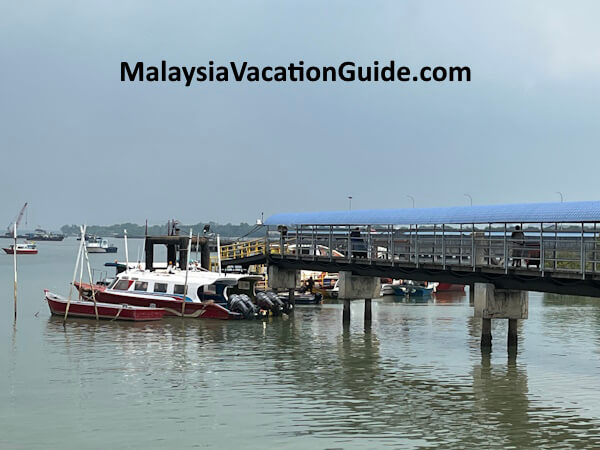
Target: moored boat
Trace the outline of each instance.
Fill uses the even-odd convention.
[[[165,270],[151,270],[132,269],[123,271],[107,286],[93,286],[97,301],[109,303],[124,303],[136,306],[152,306],[165,309],[165,315],[195,318],[228,319],[254,318],[259,312],[250,299],[251,294],[253,297],[254,283],[262,277],[242,274],[228,274],[198,270],[189,270],[187,277],[187,293],[184,298],[186,271],[178,268],[170,267]],[[75,287],[89,299],[91,291],[91,285],[75,283]]]
[[[38,254],[37,246],[35,243],[16,243],[16,254]],[[6,254],[15,254],[15,247],[13,243],[7,248],[2,248]]]
[[[109,244],[106,239],[98,238],[94,238],[86,242],[86,248],[88,253],[117,253],[117,247]]]
[[[127,304],[114,304],[84,300],[73,300],[69,301],[63,297],[45,290],[45,297],[52,314],[57,315],[64,316],[68,302],[69,304],[68,315],[71,317],[96,318],[96,308],[98,312],[98,318],[103,319],[118,320],[141,321],[161,320],[165,313],[164,309],[153,307],[138,307]]]
[[[407,295],[415,297],[421,297],[428,296],[432,294],[434,290],[434,286],[426,282],[420,284],[410,281],[408,281],[401,284],[392,285],[395,295]]]

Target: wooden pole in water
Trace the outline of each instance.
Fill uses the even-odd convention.
[[[88,273],[89,278],[90,282],[92,297],[94,303],[94,307],[96,318],[96,320],[100,320],[99,319],[97,304],[95,296],[95,291],[92,277],[91,268],[89,260],[89,255],[87,251],[87,247],[83,246],[83,252],[86,260]]]
[[[196,259],[197,263],[199,261],[198,257],[200,238],[200,232],[198,232],[196,246]]]
[[[69,290],[69,294],[64,316],[63,320],[63,324],[65,323],[68,316],[68,311],[69,311],[72,293],[72,289],[73,289],[77,274],[77,270],[80,263],[82,252],[83,247],[85,243],[85,239],[86,225],[82,227],[80,225],[80,230],[82,234],[79,248],[73,275],[73,279]],[[81,277],[80,282],[81,284]]]
[[[14,239],[13,253],[14,273],[14,319],[16,322],[17,316],[17,225],[15,221],[13,229]]]
[[[193,237],[192,230],[190,227],[189,239],[188,243],[186,259],[187,259],[186,264],[185,280],[184,287],[183,299],[181,316],[184,317],[185,305],[187,296],[188,282],[188,277],[190,257],[192,237]]]

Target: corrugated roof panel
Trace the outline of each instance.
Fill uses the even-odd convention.
[[[600,201],[586,201],[584,202],[545,203],[493,205],[428,208],[387,209],[371,210],[336,211],[295,213],[282,213],[273,215],[265,221],[265,225],[366,225],[389,224],[405,225],[414,224],[419,225],[432,224],[509,223],[600,222]]]

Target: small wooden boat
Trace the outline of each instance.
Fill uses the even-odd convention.
[[[16,254],[38,254],[37,246],[35,243],[16,243]],[[13,243],[7,248],[2,248],[6,254],[15,254],[15,247]]]
[[[102,319],[140,321],[149,321],[162,319],[165,313],[165,309],[159,308],[133,306],[126,304],[114,304],[97,302],[98,317]],[[69,307],[68,317],[96,318],[94,302],[86,300],[71,300]],[[45,290],[45,296],[52,314],[64,316],[68,300],[58,295]]]

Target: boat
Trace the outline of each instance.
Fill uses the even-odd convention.
[[[406,281],[400,284],[393,284],[392,288],[394,291],[395,295],[406,295],[416,297],[421,297],[428,296],[432,294],[434,290],[434,286],[427,282],[417,283],[413,281]]]
[[[117,247],[109,244],[107,240],[97,237],[90,240],[86,241],[86,248],[88,253],[117,253]]]
[[[160,308],[152,307],[138,307],[126,304],[114,304],[84,300],[73,300],[69,301],[63,297],[45,290],[45,298],[50,308],[51,314],[56,315],[64,316],[68,302],[69,304],[68,316],[72,317],[91,318],[96,318],[96,307],[98,312],[98,318],[103,319],[137,321],[150,321],[162,319],[165,314],[165,310]]]
[[[16,254],[37,254],[38,252],[36,243],[31,242],[29,243],[16,243]],[[15,254],[15,247],[13,243],[7,248],[2,248],[6,254]]]
[[[322,303],[323,296],[319,293],[312,293],[295,291],[294,296],[294,303],[297,305],[318,305]],[[289,292],[286,292],[278,294],[278,298],[282,300],[285,303],[289,303]]]
[[[436,292],[445,291],[449,291],[464,292],[465,288],[465,285],[459,284],[443,283],[439,283],[436,289]]]
[[[187,273],[187,293],[184,298],[186,271],[169,265],[166,269],[127,269],[117,274],[113,281],[107,287],[97,283],[93,287],[88,284],[75,282],[75,285],[85,298],[89,300],[92,288],[98,301],[113,304],[127,304],[135,306],[152,306],[165,309],[165,315],[194,318],[231,320],[236,319],[253,318],[266,313],[255,303],[254,286],[261,276],[242,274],[212,272],[192,267]],[[281,311],[281,305],[273,305],[271,312],[275,314]]]
[[[66,237],[62,234],[48,232],[40,228],[36,228],[33,233],[29,233],[25,234],[25,238],[29,240],[40,241],[62,241]]]

